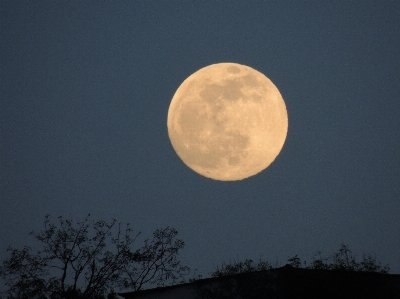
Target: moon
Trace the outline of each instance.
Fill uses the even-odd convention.
[[[286,139],[288,127],[288,116],[285,103],[278,89],[265,75],[250,67],[235,63],[219,63],[207,66],[197,71],[187,78],[179,87],[175,93],[170,104],[167,123],[169,138],[176,153],[187,166],[202,176],[216,180],[225,181],[232,181],[241,180],[257,174],[265,169],[273,162],[280,152]]]

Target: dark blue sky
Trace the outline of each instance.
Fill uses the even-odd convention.
[[[134,229],[149,237],[156,228],[174,226],[187,245],[180,256],[184,263],[205,275],[221,262],[262,257],[285,264],[287,259],[296,254],[309,261],[317,250],[328,256],[344,242],[357,254],[376,253],[378,259],[390,265],[394,274],[400,272],[400,1],[251,1],[177,1],[159,2],[137,1],[0,1],[0,201],[0,258],[4,259],[8,245],[19,247],[29,243],[28,232],[42,227],[45,214],[77,219],[89,213],[96,219],[115,219],[131,223]],[[176,90],[184,79],[202,67],[219,62],[233,62],[247,65],[265,74],[279,89],[286,103],[289,117],[289,131],[283,150],[271,166],[256,176],[237,182],[222,182],[204,178],[186,167],[175,153],[169,141],[166,123],[169,104]]]

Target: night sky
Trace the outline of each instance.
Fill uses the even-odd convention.
[[[41,230],[45,214],[78,220],[90,213],[93,219],[116,220],[130,223],[134,231],[149,237],[155,229],[168,226],[176,228],[186,245],[180,255],[181,261],[205,277],[223,262],[264,258],[282,265],[295,254],[309,261],[318,249],[326,256],[338,250],[343,242],[359,257],[364,253],[373,253],[383,263],[389,263],[392,273],[400,273],[400,4],[396,1],[165,1],[0,1],[0,259],[5,259],[8,244],[18,248],[34,243],[28,232]],[[191,74],[203,67],[219,62],[233,62],[249,66],[265,74],[279,89],[286,103],[289,120],[288,136],[280,155],[266,170],[244,181],[222,182],[205,178],[189,169],[174,152],[167,133],[167,115],[170,102],[179,85]]]

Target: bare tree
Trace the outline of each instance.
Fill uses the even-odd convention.
[[[137,291],[148,285],[153,284],[160,286],[170,282],[174,283],[188,272],[189,268],[181,265],[177,258],[180,249],[184,248],[184,241],[174,238],[178,235],[176,230],[168,227],[163,229],[155,230],[152,241],[146,240],[141,248],[135,250],[131,248],[141,233],[132,236],[132,230],[128,224],[123,226],[114,219],[110,222],[90,220],[90,215],[82,221],[65,220],[60,216],[58,226],[51,221],[50,216],[46,215],[44,223],[44,230],[38,233],[30,232],[43,246],[41,250],[33,253],[31,247],[25,247],[21,250],[9,247],[10,257],[4,261],[0,271],[0,275],[4,280],[8,289],[6,293],[9,299],[18,298],[42,299],[47,298],[103,298],[107,292],[116,288],[130,288]]]
[[[178,239],[174,241],[174,239],[177,234],[177,230],[168,228],[163,230],[156,230],[153,234],[153,240],[145,240],[145,243],[141,249],[134,253],[133,259],[138,262],[123,265],[123,270],[126,275],[124,278],[123,283],[124,287],[128,288],[132,288],[136,291],[141,290],[143,286],[149,283],[159,286],[164,286],[165,282],[169,281],[176,284],[181,279],[183,274],[189,274],[189,268],[181,266],[177,258],[178,250],[184,247],[184,242]]]

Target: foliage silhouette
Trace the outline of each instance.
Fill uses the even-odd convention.
[[[311,264],[307,266],[306,262],[302,263],[301,259],[296,255],[288,259],[289,264],[281,268],[274,268],[268,262],[260,260],[257,264],[250,260],[228,264],[223,264],[211,273],[211,277],[219,277],[212,283],[204,284],[200,281],[194,281],[198,299],[250,299],[273,298],[350,298],[361,295],[365,298],[373,298],[377,293],[390,295],[395,288],[391,285],[386,289],[385,283],[381,278],[381,274],[387,274],[390,270],[388,265],[382,266],[373,255],[363,255],[362,261],[358,261],[347,245],[342,244],[337,252],[326,258],[322,257],[320,251],[314,256]]]
[[[376,257],[370,254],[363,254],[362,261],[357,261],[357,257],[352,252],[347,244],[341,244],[339,250],[332,255],[325,258],[321,256],[321,252],[318,251],[314,256],[310,265],[307,266],[307,262],[304,262],[304,268],[309,269],[341,270],[346,271],[352,271],[371,272],[384,274],[388,274],[390,270],[389,264],[382,266],[381,262],[377,261]],[[300,258],[296,255],[288,260],[290,266],[297,268],[302,268],[302,263]]]
[[[221,267],[217,267],[215,271],[211,273],[211,277],[218,278],[218,283],[211,285],[204,285],[198,282],[195,289],[197,293],[197,297],[203,299],[221,299],[260,298],[269,298],[273,293],[272,287],[264,282],[270,279],[271,272],[267,271],[273,269],[269,262],[261,260],[257,263],[255,263],[251,260],[247,259],[243,262],[235,262],[231,264],[223,263]]]
[[[7,299],[76,299],[80,298],[91,299],[105,298],[106,293],[111,291],[108,297],[113,299],[113,288],[128,288],[138,291],[147,285],[163,286],[167,283],[175,283],[189,272],[189,268],[181,265],[177,258],[178,253],[184,246],[184,241],[176,239],[177,231],[168,227],[156,230],[153,234],[153,240],[147,239],[139,249],[131,249],[140,234],[133,235],[129,224],[123,225],[114,219],[110,222],[90,220],[90,214],[82,221],[65,220],[58,216],[58,225],[52,222],[49,215],[45,215],[44,230],[38,233],[30,232],[42,245],[42,249],[34,253],[32,249],[26,246],[22,250],[9,247],[10,257],[5,260],[0,268],[0,277],[5,280]]]

